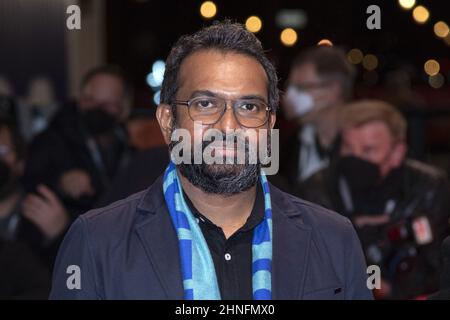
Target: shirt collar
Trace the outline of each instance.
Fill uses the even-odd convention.
[[[255,201],[251,212],[246,222],[238,231],[244,232],[251,230],[257,226],[264,218],[265,209],[264,202],[264,197],[262,189],[258,179]],[[198,211],[190,200],[184,192],[186,203],[194,216],[196,218],[202,223],[203,223],[209,227],[214,228],[220,228],[207,218]]]

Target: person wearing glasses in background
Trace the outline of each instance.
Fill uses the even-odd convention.
[[[243,299],[372,299],[372,294],[366,285],[367,276],[364,258],[357,236],[349,220],[337,214],[282,192],[268,183],[260,162],[250,163],[247,151],[244,163],[197,163],[190,161],[174,164],[174,151],[182,141],[174,142],[172,137],[181,130],[204,137],[210,128],[225,134],[235,130],[264,132],[274,127],[278,102],[277,76],[273,66],[266,57],[259,40],[242,25],[225,21],[180,38],[168,56],[157,117],[172,159],[164,174],[148,189],[101,209],[92,210],[78,218],[71,227],[60,249],[55,268],[51,299]],[[213,156],[234,158],[239,150],[235,143],[230,147],[219,140]],[[262,140],[250,138],[246,147]],[[202,152],[210,145],[204,142]],[[188,161],[195,157],[191,152]]]

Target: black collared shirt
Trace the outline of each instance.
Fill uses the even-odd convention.
[[[221,228],[217,226],[200,213],[194,206],[187,196],[184,196],[190,209],[193,215],[198,219],[200,227],[207,243],[214,263],[217,278],[222,300],[250,300],[253,298],[252,281],[252,250],[253,230],[264,218],[264,198],[261,186],[258,184],[256,197],[252,211],[245,224],[237,231],[227,239],[226,238]]]

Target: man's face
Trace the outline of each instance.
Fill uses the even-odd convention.
[[[340,152],[341,156],[354,156],[362,159],[377,165],[380,171],[381,176],[384,177],[393,169],[401,165],[405,157],[406,147],[404,143],[395,141],[389,129],[385,123],[380,121],[373,121],[358,127],[344,129],[342,133],[342,143]]]
[[[119,120],[125,111],[125,90],[123,82],[120,78],[109,74],[97,74],[85,84],[81,93],[79,106],[82,112],[95,109],[100,109],[112,115]]]
[[[268,79],[265,71],[258,61],[245,55],[233,53],[224,53],[214,50],[201,50],[187,57],[182,63],[178,77],[179,81],[179,88],[176,95],[176,100],[189,100],[205,92],[215,96],[223,98],[227,101],[227,105],[231,105],[232,101],[246,97],[257,97],[267,103],[268,99]],[[212,192],[218,191],[213,186],[199,185],[205,182],[225,186],[224,180],[230,182],[227,187],[238,187],[239,184],[244,185],[250,181],[242,181],[245,177],[255,179],[254,175],[259,173],[257,165],[241,164],[202,164],[200,165],[180,165],[179,168],[182,174],[195,185]],[[194,133],[194,123],[189,115],[187,106],[181,105],[176,106],[176,123],[173,123],[173,117],[168,106],[162,105],[158,108],[163,111],[170,119],[172,128],[179,128],[186,129],[190,132],[192,145],[194,135],[202,137],[207,129],[217,129],[225,136],[227,131],[240,129],[244,131],[251,130],[241,126],[236,119],[232,109],[227,109],[218,122],[212,125],[205,125],[198,127],[198,131]],[[271,113],[268,122],[258,128],[253,128],[257,133],[262,129],[272,129],[275,122],[275,115]],[[171,130],[164,130],[164,121],[159,115],[159,120],[167,143],[170,143]],[[231,150],[224,148],[218,151],[224,155],[234,154],[236,149]],[[253,141],[249,139],[251,144],[258,144],[258,133]],[[236,193],[244,190],[230,190],[224,193]]]
[[[311,63],[304,63],[291,70],[289,77],[289,85],[298,89],[309,96],[312,101],[313,111],[314,111],[333,106],[338,105],[342,102],[342,94],[341,89],[337,81],[332,81],[328,79],[325,79],[317,73],[315,65]],[[284,100],[284,112],[289,113],[293,107],[291,102]]]

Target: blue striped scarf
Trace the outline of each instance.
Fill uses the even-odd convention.
[[[220,292],[213,262],[208,246],[199,226],[184,199],[175,164],[171,162],[165,171],[163,187],[164,194],[169,213],[176,230],[179,242],[179,250],[185,300],[221,300]],[[262,172],[260,178],[264,194],[265,206],[265,219],[253,230],[252,253],[252,283],[254,300],[270,300],[272,296],[271,287],[272,243],[272,217],[270,191],[266,176]]]

